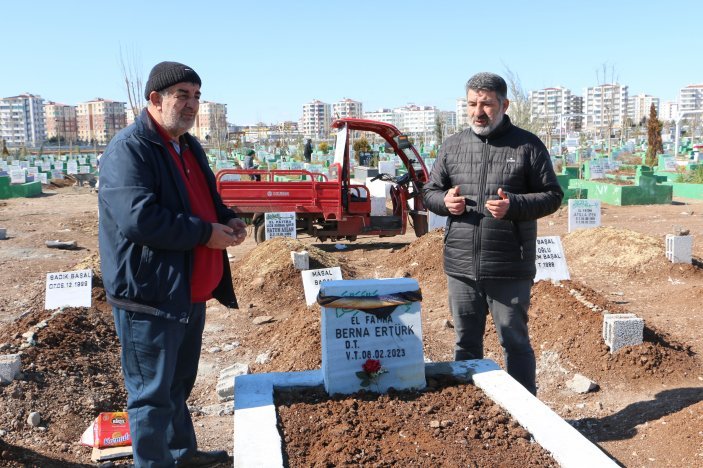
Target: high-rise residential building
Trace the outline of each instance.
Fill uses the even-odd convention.
[[[126,125],[128,126],[135,122],[137,116],[135,116],[134,109],[130,106],[126,106]]]
[[[399,131],[416,138],[422,138],[428,142],[434,138],[436,126],[436,120],[439,115],[439,110],[433,106],[419,106],[412,104],[403,107],[394,109],[394,112],[399,113],[398,124]]]
[[[226,139],[227,135],[227,111],[226,104],[217,103],[206,101],[200,103],[194,127],[192,128],[191,133],[203,142],[218,141],[222,141]]]
[[[303,113],[300,122],[300,128],[305,138],[313,138],[317,140],[323,139],[328,137],[330,133],[331,115],[331,108],[330,104],[325,103],[316,99],[303,105]]]
[[[447,136],[457,132],[457,115],[455,111],[439,111],[439,117],[442,123],[443,136]]]
[[[457,98],[456,101],[456,109],[455,113],[456,117],[456,127],[457,131],[461,131],[469,126],[467,106],[467,98]]]
[[[689,111],[699,111],[703,110],[703,84],[697,84],[695,85],[689,85],[680,89],[678,102],[679,106],[679,112],[681,113]]]
[[[382,108],[376,111],[366,112],[362,115],[364,119],[372,120],[386,123],[391,124],[397,127],[399,126],[399,114],[395,113],[392,109]]]
[[[570,89],[562,87],[550,87],[542,89],[531,91],[529,97],[531,120],[542,119],[546,119],[546,126],[554,132],[564,131],[567,132],[580,130],[583,117],[582,106],[582,98],[574,95]]]
[[[332,119],[343,118],[361,118],[363,115],[363,106],[361,102],[356,101],[347,98],[343,98],[343,99],[337,102],[332,105]]]
[[[0,99],[0,138],[6,141],[8,147],[38,147],[44,142],[45,136],[44,101],[40,96],[26,93],[21,95]]]
[[[675,120],[678,115],[678,102],[674,101],[665,101],[660,105],[660,109],[659,120],[664,121],[670,121]]]
[[[622,128],[627,116],[628,92],[628,86],[624,86],[617,83],[611,83],[587,88],[584,92],[584,103],[585,123],[586,129],[597,132],[603,137],[608,137],[608,132],[613,130]]]
[[[45,125],[46,135],[47,139],[59,138],[70,143],[76,141],[78,137],[77,127],[76,106],[73,106],[49,101],[44,104]]]
[[[649,117],[651,105],[654,104],[659,119],[659,113],[660,105],[659,98],[644,94],[640,94],[635,96],[630,96],[628,104],[628,115],[632,125],[636,125],[640,123],[645,119]]]
[[[118,131],[126,126],[126,111],[124,102],[113,101],[100,98],[93,99],[95,100],[77,104],[77,119],[78,135],[79,139],[85,142],[93,142],[100,145],[106,145]]]

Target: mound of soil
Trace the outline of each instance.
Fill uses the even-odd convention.
[[[77,457],[89,460],[90,449],[79,445],[80,435],[101,411],[115,411],[126,407],[126,395],[121,374],[119,343],[114,331],[111,310],[104,302],[97,301],[96,305],[88,309],[67,308],[55,314],[42,310],[41,304],[32,312],[4,328],[0,334],[0,342],[4,342],[3,353],[21,353],[23,375],[7,385],[0,386],[0,397],[3,409],[0,413],[0,426],[12,429],[2,438],[5,444],[0,463],[4,466],[66,466]],[[41,416],[40,427],[32,428],[27,422],[29,412],[38,412]],[[28,338],[21,335],[28,331],[34,331],[35,346],[21,347]],[[104,295],[102,288],[94,288],[94,296]],[[51,451],[53,459],[39,455]]]
[[[285,441],[285,455],[290,466],[326,467],[331,466],[373,466],[384,467],[407,466],[487,467],[500,466],[558,466],[548,453],[535,443],[531,443],[529,433],[473,385],[462,385],[450,380],[439,382],[428,378],[428,390],[423,392],[403,391],[379,395],[368,392],[328,397],[323,388],[294,391],[277,391],[276,400],[279,417],[279,429]]]
[[[610,227],[597,227],[599,228],[577,230],[565,236],[562,240],[569,266],[575,270],[600,273],[631,278],[642,275],[646,276],[657,275],[661,273],[668,274],[672,269],[698,271],[697,267],[690,265],[674,265],[666,259],[663,239],[659,239],[626,229],[621,229]]]

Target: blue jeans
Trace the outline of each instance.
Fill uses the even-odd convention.
[[[129,311],[113,307],[113,315],[117,333],[122,347],[121,356],[123,374],[128,395],[127,406],[135,467],[173,467],[176,460],[190,456],[195,453],[197,446],[194,429],[186,403],[196,380],[205,320],[205,303],[191,304],[190,318],[187,324],[146,314]]]
[[[453,317],[456,335],[455,360],[483,359],[483,342],[487,313],[491,313],[503,352],[508,374],[524,386],[531,394],[536,394],[536,369],[535,356],[530,342],[527,323],[532,280],[482,280],[477,282],[466,278],[447,276],[450,310]]]

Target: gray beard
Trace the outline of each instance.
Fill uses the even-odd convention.
[[[473,132],[479,136],[488,136],[494,130],[499,126],[503,119],[504,115],[501,115],[499,119],[492,123],[487,126],[477,126],[470,122],[470,127]]]

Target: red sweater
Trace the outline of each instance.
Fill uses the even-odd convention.
[[[180,147],[181,153],[180,157],[173,144],[179,142],[170,137],[166,131],[156,121],[150,114],[151,118],[170,153],[186,187],[192,214],[204,221],[210,223],[217,223],[218,221],[214,204],[206,179],[191,150],[187,145]],[[212,292],[220,282],[223,273],[222,254],[220,250],[211,249],[203,245],[197,245],[194,249],[194,257],[191,280],[191,303],[204,302],[212,297]]]

